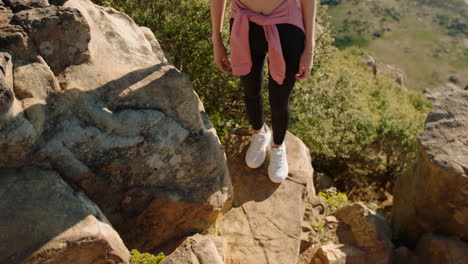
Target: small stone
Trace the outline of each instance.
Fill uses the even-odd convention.
[[[327,223],[338,223],[339,221],[335,216],[329,215],[331,216],[326,216],[325,219]]]

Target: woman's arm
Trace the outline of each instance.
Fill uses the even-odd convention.
[[[220,70],[224,72],[231,72],[231,68],[228,56],[227,55],[226,49],[223,44],[222,37],[223,20],[225,11],[226,4],[226,0],[210,0],[210,8],[212,24],[212,39],[214,56],[214,60]]]
[[[225,15],[226,0],[210,0],[210,7],[212,26],[212,39],[213,43],[216,42],[222,42],[221,33],[222,33],[223,23],[224,13]]]
[[[301,0],[303,21],[304,21],[305,33],[306,37],[305,44],[305,50],[310,52],[314,52],[313,51],[315,44],[315,30],[316,8],[316,0]]]
[[[315,30],[316,8],[316,0],[301,0],[301,7],[303,20],[304,24],[305,34],[305,48],[301,57],[299,67],[298,74],[297,72],[296,77],[298,80],[307,79],[311,71],[313,64],[313,55],[315,44]]]

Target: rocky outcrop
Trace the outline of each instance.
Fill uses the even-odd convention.
[[[11,56],[7,53],[0,53],[0,70],[1,68],[0,77],[0,114],[5,116],[5,119],[7,119],[9,115],[10,109],[12,108],[14,100],[13,89],[12,69]]]
[[[372,263],[370,262],[366,262],[366,253],[358,248],[351,246],[343,244],[336,244],[330,243],[324,245],[319,248],[316,254],[313,259],[312,263],[315,264],[357,264],[357,263],[361,264]]]
[[[374,69],[375,65],[375,60],[372,56],[365,54],[358,57],[370,67],[373,69]]]
[[[228,138],[226,144],[226,150],[234,191],[232,203],[233,207],[224,215],[219,229],[225,242],[225,264],[235,263],[258,264],[267,263],[271,264],[278,263],[297,263],[301,243],[303,220],[305,213],[305,207],[308,197],[315,196],[312,177],[313,170],[308,149],[298,138],[289,133],[286,136],[285,142],[287,149],[289,168],[289,175],[285,182],[278,184],[271,183],[267,175],[267,169],[268,159],[259,169],[250,169],[245,165],[244,156],[249,143],[249,134],[243,130],[238,130]]]
[[[90,26],[80,10],[75,8],[69,8],[52,6],[30,9],[19,12],[15,14],[15,19],[22,27],[27,32],[29,37],[38,49],[39,54],[45,59],[48,65],[55,74],[59,74],[71,65],[79,65],[89,61],[91,58],[90,50],[88,46],[91,37]]]
[[[396,66],[388,64],[378,62],[378,63],[372,65],[373,71],[375,75],[378,75],[387,77],[396,81],[396,83],[403,87],[405,86],[406,82],[406,76],[404,72],[396,67]]]
[[[44,7],[49,6],[48,0],[5,0],[4,2],[12,8],[14,12],[18,12],[24,10],[39,7]]]
[[[401,246],[394,250],[392,257],[393,261],[393,263],[398,264],[418,264],[418,259],[416,255],[408,248],[404,246]]]
[[[456,236],[464,240],[468,240],[468,125],[468,91],[458,91],[447,96],[439,101],[427,118],[424,132],[418,137],[418,160],[405,174],[398,178],[394,191],[393,220],[392,218],[393,231],[396,238],[414,246],[423,233],[432,232]]]
[[[147,28],[138,27],[128,16],[113,9],[95,5],[90,0],[42,1],[11,0],[2,2],[0,9],[0,45],[2,47],[0,81],[0,168],[16,168],[31,167],[33,171],[45,167],[58,173],[67,183],[82,191],[97,204],[130,249],[149,250],[171,242],[188,233],[205,230],[213,223],[231,194],[231,185],[224,153],[217,135],[187,77],[168,63],[153,33]]]
[[[451,237],[435,234],[427,233],[422,236],[418,243],[416,250],[418,257],[419,263],[424,264],[438,264],[442,263],[447,264],[461,264],[468,263],[468,243],[463,242],[459,238],[455,237]]]
[[[185,239],[179,247],[170,255],[166,258],[163,264],[224,264],[223,258],[224,252],[224,243],[223,238],[219,236],[196,234]]]
[[[233,196],[229,204],[233,207],[226,207],[226,211],[209,232],[217,235],[203,235],[197,234],[188,238],[172,253],[166,259],[164,264],[177,263],[197,264],[208,263],[232,264],[291,263],[298,263],[299,254],[303,247],[309,247],[315,237],[309,222],[325,217],[323,201],[315,195],[313,184],[313,170],[309,151],[302,141],[288,132],[285,139],[288,153],[289,175],[285,182],[278,184],[272,183],[267,176],[268,158],[259,169],[250,169],[245,164],[245,153],[250,142],[250,134],[246,128],[238,128],[228,134],[225,144],[229,167],[233,183]]]
[[[357,264],[388,264],[392,263],[393,244],[391,240],[392,236],[390,226],[386,219],[381,215],[369,209],[364,205],[360,203],[353,203],[339,209],[333,214],[339,222],[334,231],[335,242],[326,244],[320,247],[313,258],[314,263],[331,263],[336,264],[340,263]]]
[[[391,240],[392,237],[390,225],[384,217],[374,212],[361,203],[353,203],[337,210],[334,214],[338,219],[350,228],[343,228],[351,231],[351,233],[346,234],[346,230],[338,230],[338,235],[343,243],[355,244],[355,245],[364,250],[371,253],[387,253],[393,246]],[[343,235],[339,235],[341,231],[344,231]],[[347,237],[348,234],[352,236]]]
[[[425,89],[423,93],[429,99],[433,101],[437,101],[442,98],[454,92],[461,90],[461,87],[458,86],[452,83],[446,83],[434,89]]]
[[[407,90],[405,86],[407,79],[407,78],[404,72],[396,66],[380,62],[376,62],[374,58],[369,55],[365,54],[358,57],[372,69],[374,75],[379,76],[383,76],[392,79],[403,88],[404,91],[408,91]]]
[[[2,229],[0,237],[0,263],[22,263],[26,264],[43,263],[57,264],[70,263],[128,263],[130,255],[118,233],[113,228],[99,208],[81,192],[74,190],[64,182],[54,170],[26,167],[21,169],[0,169],[0,222]]]

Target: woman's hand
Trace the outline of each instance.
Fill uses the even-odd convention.
[[[308,78],[310,74],[311,70],[313,66],[313,50],[305,49],[302,54],[300,59],[298,72],[296,75],[296,79],[299,80],[303,80]]]
[[[221,41],[216,41],[218,42],[213,42],[214,57],[214,61],[218,67],[221,71],[226,73],[230,73],[232,70],[229,59],[227,55],[227,53],[226,49]]]

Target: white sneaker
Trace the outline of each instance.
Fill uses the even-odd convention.
[[[287,177],[288,175],[288,165],[286,153],[286,147],[284,142],[281,147],[276,148],[270,147],[270,159],[268,169],[268,174],[271,181],[275,183],[280,183],[284,181]]]
[[[247,151],[245,158],[246,163],[248,167],[252,168],[256,168],[260,167],[263,163],[265,159],[266,155],[266,150],[270,142],[271,138],[271,132],[268,126],[264,125],[264,129],[265,133],[261,134],[256,133],[252,135],[251,143]]]

